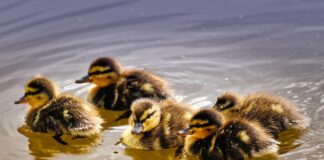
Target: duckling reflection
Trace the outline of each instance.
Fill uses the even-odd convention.
[[[152,160],[153,157],[154,159],[155,160],[173,160],[175,159],[174,155],[175,149],[156,150],[146,151],[148,150],[141,150],[131,149],[127,148],[126,150],[125,148],[125,154],[128,156],[132,157],[133,160]]]
[[[183,136],[178,136],[177,133],[178,130],[186,128],[192,115],[192,113],[187,106],[183,106],[182,104],[174,102],[171,100],[167,100],[160,102],[160,103],[152,99],[142,98],[134,101],[131,107],[132,113],[131,117],[129,119],[130,128],[126,129],[123,133],[120,142],[130,148],[136,149],[147,150],[157,150],[166,149],[179,146],[183,144],[184,140]]]
[[[74,154],[84,154],[91,153],[96,146],[102,143],[102,134],[93,135],[86,138],[84,138],[76,139],[72,140],[72,136],[66,134],[62,136],[69,144],[70,145],[58,145],[58,144],[49,134],[37,132],[33,132],[27,125],[24,125],[18,128],[18,132],[28,138],[28,144],[29,154],[33,155],[36,159],[46,159],[54,156],[59,153]]]
[[[278,142],[271,137],[258,123],[237,118],[226,121],[221,114],[213,110],[204,109],[195,114],[191,120],[189,128],[186,129],[179,132],[181,134],[190,134],[186,137],[184,149],[185,153],[191,156],[196,156],[203,160],[218,159],[224,159],[235,160],[247,158],[264,156],[268,154],[276,154],[278,150]]]
[[[279,148],[280,146],[279,154],[283,154],[293,150],[302,145],[302,143],[299,143],[295,141],[300,138],[306,131],[307,130],[302,131],[294,129],[289,129],[279,133],[277,140],[280,142]]]
[[[102,125],[102,130],[106,130],[110,128],[111,127],[126,125],[128,123],[128,119],[124,118],[117,121],[115,120],[120,118],[120,116],[124,114],[124,111],[117,111],[107,110],[102,108],[98,108],[97,110],[102,118],[104,119],[104,123]]]
[[[101,133],[101,125],[103,122],[98,113],[93,106],[90,106],[78,99],[69,95],[58,95],[56,90],[56,86],[49,80],[45,78],[41,77],[35,77],[30,81],[26,84],[24,96],[19,100],[14,103],[16,104],[25,103],[29,103],[29,108],[26,115],[25,120],[26,124],[32,130],[36,132],[54,132],[55,134],[53,137],[56,141],[64,145],[68,144],[60,138],[65,133],[69,134],[77,138],[85,137]]]
[[[153,74],[146,71],[140,70],[129,70],[123,71],[121,65],[115,60],[111,58],[107,57],[102,57],[104,58],[99,58],[92,62],[90,66],[88,71],[88,75],[76,81],[76,83],[91,83],[95,85],[89,90],[87,97],[88,101],[99,107],[111,110],[127,110],[124,115],[123,115],[116,120],[124,118],[128,118],[131,113],[129,110],[130,106],[134,100],[145,97],[148,98],[153,98],[157,100],[165,99],[170,97],[170,92],[167,84],[164,80],[157,76]]]
[[[287,100],[279,97],[264,93],[257,93],[249,95],[244,97],[236,93],[226,93],[218,97],[214,108],[222,113],[229,119],[236,117],[240,117],[251,120],[256,120],[265,128],[275,137],[278,137],[278,134],[286,130],[290,129],[301,130],[305,130],[309,124],[308,119],[299,113],[298,113],[294,104]]]

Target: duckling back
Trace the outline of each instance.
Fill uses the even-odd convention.
[[[268,154],[274,154],[278,152],[278,145],[280,143],[275,140],[269,135],[267,133],[263,128],[259,126],[259,124],[251,121],[247,121],[243,119],[234,119],[227,122],[215,135],[213,139],[211,149],[210,147],[210,152],[209,156],[214,157],[222,157],[225,159],[243,159],[247,157],[256,157]]]
[[[166,99],[172,97],[170,96],[170,92],[169,90],[166,82],[160,78],[146,71],[136,70],[131,70],[123,72],[123,73],[118,81],[116,85],[115,96],[115,100],[113,106],[116,107],[121,108],[125,108],[125,109],[129,108],[133,101],[139,98],[151,98],[157,100],[161,100]]]
[[[281,132],[290,128],[303,129],[307,128],[307,121],[305,117],[300,114],[296,111],[296,107],[292,103],[285,99],[267,94],[254,94],[246,97],[241,107],[240,116],[249,119],[256,120],[265,128],[267,128],[272,135],[277,136]]]
[[[30,114],[31,116],[26,117],[26,122],[30,125],[31,129],[38,132],[42,132],[55,131],[59,129],[72,135],[87,136],[99,133],[101,129],[101,125],[103,121],[100,117],[95,109],[91,106],[87,105],[73,97],[66,95],[61,95],[55,98],[50,101],[43,107]]]
[[[161,102],[162,122],[160,126],[159,126],[155,132],[156,136],[160,133],[164,133],[160,138],[160,140],[162,148],[166,148],[175,147],[183,144],[184,142],[184,137],[178,135],[178,131],[188,127],[189,122],[192,116],[192,112],[189,108],[189,107],[182,104],[177,103],[171,100],[166,100]]]

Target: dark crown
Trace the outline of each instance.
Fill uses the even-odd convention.
[[[119,63],[115,60],[112,58],[106,57],[102,57],[97,59],[91,63],[90,68],[91,68],[95,66],[108,67],[110,67],[110,70],[117,73],[118,74],[122,73],[121,72],[121,67]]]
[[[38,77],[33,79],[27,84],[27,86],[38,90],[35,92],[39,93],[44,92],[48,95],[50,99],[54,98],[55,94],[55,88],[51,81],[50,81],[47,79],[42,77]]]
[[[207,109],[203,109],[205,110],[202,110],[197,113],[193,116],[192,120],[204,120],[208,121],[208,124],[213,125],[215,125],[219,127],[224,123],[223,120],[224,122],[223,116],[219,113],[213,110]]]

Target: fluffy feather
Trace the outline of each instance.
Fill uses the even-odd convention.
[[[188,107],[170,100],[166,100],[159,103],[152,99],[137,99],[132,105],[132,114],[129,120],[130,122],[130,128],[124,131],[122,135],[121,142],[130,148],[140,149],[147,150],[156,150],[165,149],[169,148],[176,147],[183,144],[184,138],[177,135],[177,131],[188,127],[188,123],[193,113],[188,109]],[[145,120],[142,122],[143,128],[143,132],[136,134],[132,134],[132,130],[134,127],[134,123],[135,119],[139,119],[144,117]],[[150,118],[146,119],[146,116],[153,113],[151,118]]]

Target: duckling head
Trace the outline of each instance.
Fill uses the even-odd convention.
[[[233,115],[239,108],[242,104],[243,100],[243,98],[241,95],[234,93],[226,93],[222,95],[218,97],[217,96],[217,101],[213,107],[215,109],[218,111],[222,112],[225,116],[229,118],[233,117]]]
[[[24,94],[19,100],[15,101],[15,105],[16,104],[28,103],[29,104],[31,108],[37,108],[41,107],[56,96],[56,88],[54,84],[49,80],[45,78],[41,77],[36,77],[31,80],[25,85]]]
[[[111,58],[107,57],[102,57],[104,58],[99,58],[92,62],[92,63],[89,68],[88,73],[89,74],[80,79],[75,81],[75,83],[92,83],[100,87],[105,87],[110,85],[116,83],[120,76],[122,71],[122,68],[120,64],[115,60]]]
[[[131,108],[132,114],[129,119],[129,123],[132,128],[131,134],[138,134],[146,132],[151,130],[158,126],[160,122],[161,116],[161,110],[158,102],[155,101],[151,99],[146,98],[142,98],[137,100],[132,103]]]
[[[180,136],[181,135],[189,135],[192,137],[199,139],[204,139],[214,133],[223,125],[224,121],[224,119],[222,115],[216,111],[208,109],[204,109],[196,113],[191,120],[189,124],[189,128],[187,128],[178,132]]]

